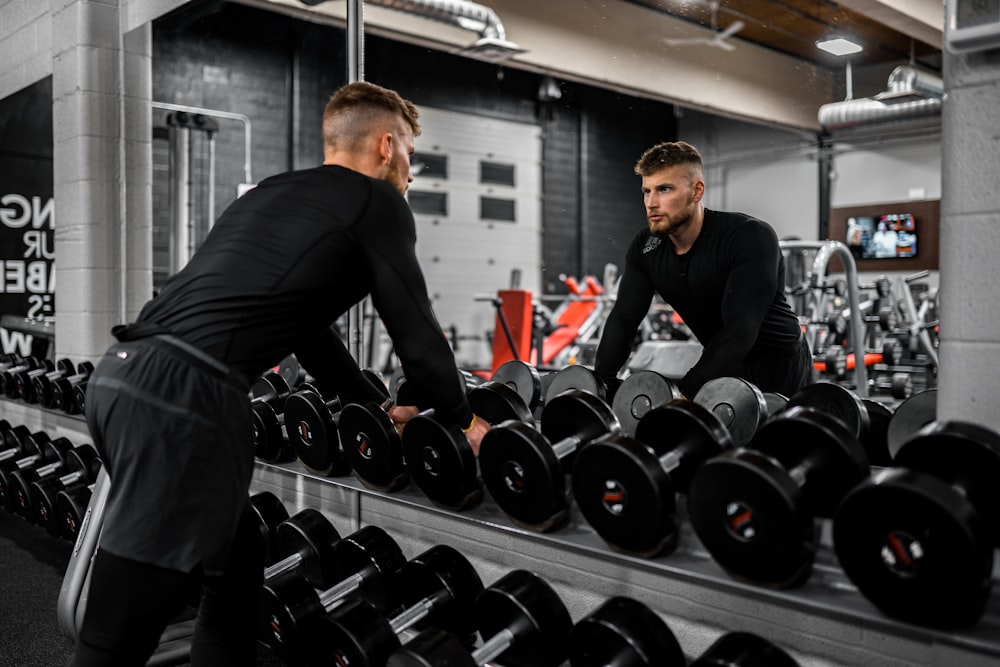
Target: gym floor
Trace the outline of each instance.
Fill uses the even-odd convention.
[[[71,556],[73,544],[66,540],[52,536],[45,530],[24,520],[20,517],[0,509],[0,570],[3,578],[0,584],[0,623],[4,636],[0,644],[0,667],[59,667],[67,664],[72,653],[73,643],[60,629],[57,617],[57,604],[64,573]],[[256,666],[261,667],[276,667],[282,664],[264,647],[259,645]]]

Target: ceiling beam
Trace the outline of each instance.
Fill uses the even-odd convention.
[[[838,0],[838,4],[894,29],[915,39],[938,49],[943,49],[944,5],[941,0]]]

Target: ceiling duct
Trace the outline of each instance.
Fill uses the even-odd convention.
[[[820,107],[818,117],[819,124],[826,130],[836,130],[872,124],[915,119],[940,115],[944,93],[943,81],[939,77],[920,71],[908,64],[894,68],[889,77],[886,91],[871,98],[861,98],[826,104]]]
[[[507,40],[503,23],[493,9],[469,0],[367,0],[367,4],[404,11],[478,33],[481,38],[460,52],[466,55],[491,62],[500,62],[525,51],[516,44]],[[300,0],[305,4],[313,6],[321,4],[327,0]]]

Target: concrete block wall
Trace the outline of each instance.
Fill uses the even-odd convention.
[[[1000,376],[995,365],[1000,357],[1000,269],[996,259],[1000,243],[1000,132],[1000,48],[961,55],[945,52],[944,71],[946,99],[942,121],[942,201],[940,242],[941,298],[941,332],[938,418],[969,421],[1000,430],[1000,412],[997,408],[1000,394]]]
[[[0,64],[0,100],[52,74],[52,20],[49,0],[8,0],[0,5]]]

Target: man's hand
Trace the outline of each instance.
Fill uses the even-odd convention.
[[[401,437],[404,426],[409,420],[421,411],[415,406],[394,406],[388,409],[387,413],[393,424],[398,435]]]
[[[475,456],[478,457],[481,442],[486,433],[492,428],[486,420],[475,416],[475,421],[469,431],[465,435],[469,442]]]

